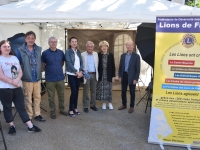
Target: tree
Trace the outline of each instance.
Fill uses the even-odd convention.
[[[195,7],[200,7],[200,1],[198,0],[199,1],[193,0],[188,0],[188,2],[186,2],[186,5],[194,7],[197,6]],[[196,2],[195,3],[195,1],[196,1]]]

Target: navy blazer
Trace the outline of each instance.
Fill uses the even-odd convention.
[[[134,52],[132,52],[132,53],[129,64],[128,71],[128,84],[133,84],[133,80],[134,80],[138,81],[140,73],[140,56]],[[121,56],[120,61],[118,73],[118,76],[122,78],[123,81],[123,75],[125,68],[125,57],[127,53],[123,53]]]

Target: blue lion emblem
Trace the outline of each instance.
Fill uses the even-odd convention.
[[[193,47],[196,42],[197,42],[195,36],[192,34],[185,34],[182,39],[181,41],[183,46],[183,47],[188,48],[189,48]]]

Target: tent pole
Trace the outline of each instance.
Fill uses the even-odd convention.
[[[67,34],[66,36],[67,30],[67,28],[63,29],[65,30],[65,51],[66,49],[66,42]]]

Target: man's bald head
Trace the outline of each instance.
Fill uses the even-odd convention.
[[[125,44],[128,45],[126,44],[131,45],[131,43],[134,47],[135,43],[133,41],[129,41]]]
[[[135,43],[132,41],[128,41],[126,44],[126,46],[128,53],[133,51],[134,47],[135,47]]]

